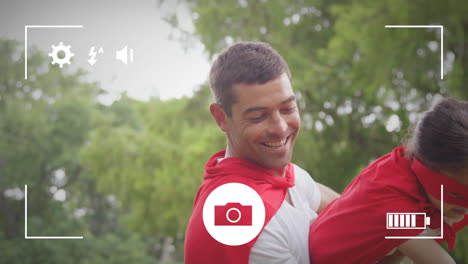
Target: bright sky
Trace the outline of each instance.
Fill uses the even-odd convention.
[[[207,80],[210,64],[202,44],[196,38],[183,42],[176,39],[182,35],[162,19],[163,14],[175,12],[181,22],[181,27],[189,32],[194,31],[191,15],[186,7],[174,4],[178,1],[166,0],[162,6],[157,0],[141,0],[137,1],[115,0],[94,1],[90,0],[71,1],[43,0],[39,1],[13,0],[3,0],[0,4],[0,38],[15,39],[24,44],[24,25],[83,25],[83,28],[63,29],[51,29],[33,28],[28,30],[28,47],[36,46],[46,54],[52,51],[51,45],[57,45],[61,42],[71,46],[71,51],[75,54],[70,65],[64,65],[62,70],[67,72],[82,68],[89,72],[89,80],[98,82],[102,88],[108,91],[109,95],[99,99],[105,104],[119,98],[120,93],[125,92],[134,99],[147,100],[152,96],[158,96],[163,99],[176,98],[192,94],[193,90]],[[133,63],[126,64],[116,59],[116,51],[121,50],[124,46],[133,49]],[[96,55],[97,62],[92,67],[88,62],[88,54],[92,46],[103,48],[104,53]]]

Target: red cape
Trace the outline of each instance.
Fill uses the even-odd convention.
[[[283,202],[288,188],[294,186],[294,170],[293,165],[289,162],[286,172],[286,176],[282,178],[278,177],[274,177],[270,171],[244,159],[235,157],[227,158],[218,164],[217,160],[225,157],[225,149],[213,155],[208,161],[205,167],[204,180],[196,196],[192,215],[189,221],[186,233],[184,255],[185,263],[190,264],[217,264],[221,263],[225,264],[234,263],[239,264],[248,263],[250,251],[259,236],[245,244],[237,246],[231,246],[225,245],[217,241],[209,234],[204,225],[203,220],[203,206],[205,201],[211,192],[217,187],[227,183],[242,183],[254,189],[261,197],[265,206],[266,213],[264,227],[278,210]]]
[[[417,236],[424,230],[418,229],[386,229],[386,213],[406,213],[425,212],[431,219],[430,229],[440,228],[440,213],[428,200],[422,187],[411,168],[411,161],[404,157],[404,147],[400,147],[377,160],[365,169],[353,180],[340,197],[332,203],[323,211],[312,225],[309,234],[309,242],[311,262],[315,264],[326,263],[375,263],[399,245],[406,241],[405,239],[385,239],[385,236]],[[444,240],[449,241],[449,247],[453,248],[456,232],[468,224],[468,218],[466,214],[464,219],[451,227],[444,223]]]

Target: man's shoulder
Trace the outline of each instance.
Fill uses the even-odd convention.
[[[294,173],[296,181],[296,184],[314,184],[314,181],[311,175],[305,170],[297,165],[293,163],[292,162],[294,169]]]

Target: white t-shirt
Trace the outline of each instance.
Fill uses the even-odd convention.
[[[250,252],[249,263],[254,264],[274,264],[278,263],[285,264],[310,263],[309,254],[309,227],[317,217],[317,213],[320,203],[320,192],[317,185],[306,171],[295,165],[294,164],[295,180],[295,185],[288,190],[293,206],[285,200],[276,213],[265,227]]]

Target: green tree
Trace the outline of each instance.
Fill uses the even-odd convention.
[[[1,263],[154,263],[156,259],[147,254],[148,242],[140,236],[129,232],[124,226],[117,226],[121,212],[119,207],[109,202],[108,197],[96,191],[94,181],[82,173],[87,170],[80,164],[79,156],[81,148],[87,143],[89,130],[105,116],[101,106],[97,102],[96,98],[100,91],[96,84],[81,81],[84,73],[80,71],[70,74],[65,74],[56,67],[49,67],[49,59],[34,48],[28,60],[28,80],[24,80],[24,59],[16,41],[0,40],[0,241]],[[28,185],[28,236],[61,236],[84,235],[84,240],[25,240],[24,235],[24,185]],[[65,190],[67,195],[65,201],[54,200],[54,193],[58,190]],[[77,209],[85,210],[85,216],[76,216]]]
[[[182,250],[182,237],[192,209],[194,195],[202,180],[204,162],[215,152],[223,147],[224,139],[214,123],[206,120],[210,119],[208,107],[209,90],[205,86],[191,99],[161,101],[157,99],[153,99],[146,103],[138,102],[125,97],[111,107],[111,115],[107,122],[103,122],[90,134],[90,144],[82,151],[82,161],[98,184],[98,189],[104,192],[115,194],[129,212],[124,221],[138,232],[157,236],[178,238],[178,251]],[[127,115],[141,117],[141,122],[134,126],[122,121],[120,115],[113,110],[126,108]],[[126,104],[126,106],[116,106],[120,104]]]

